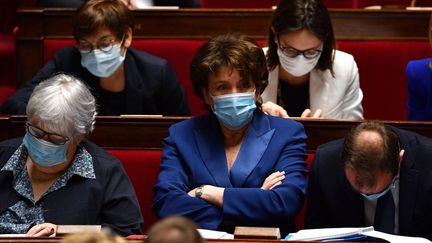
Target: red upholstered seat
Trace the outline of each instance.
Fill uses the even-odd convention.
[[[323,0],[323,1],[327,8],[363,8],[369,6],[377,5],[386,6],[410,6],[411,2],[411,0]],[[417,0],[415,6],[432,6],[432,1],[428,0]]]
[[[108,152],[119,159],[122,163],[134,187],[141,208],[141,212],[144,218],[144,222],[143,231],[146,232],[149,228],[157,219],[151,208],[153,197],[152,187],[156,184],[157,178],[159,174],[162,152],[158,150],[108,150]]]
[[[338,44],[339,49],[349,53],[353,55],[359,68],[360,84],[364,94],[363,105],[365,118],[370,119],[397,120],[407,120],[407,109],[406,105],[407,97],[407,88],[405,70],[409,60],[431,57],[430,47],[428,41],[339,41]]]
[[[304,227],[305,214],[306,206],[306,198],[305,201],[300,211],[295,220],[297,229],[303,229]],[[306,162],[307,166],[307,170],[310,171],[310,170],[315,153],[308,153],[307,156]]]
[[[9,97],[13,95],[16,90],[16,86],[14,85],[0,85],[0,105]]]

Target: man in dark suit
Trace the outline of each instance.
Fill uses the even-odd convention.
[[[432,240],[432,140],[412,132],[406,131],[374,122],[366,122],[360,124],[352,129],[344,140],[338,140],[319,146],[314,159],[310,173],[305,224],[306,228],[343,227],[360,227],[373,225],[376,230],[394,234],[424,237]]]

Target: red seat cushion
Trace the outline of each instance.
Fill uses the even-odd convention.
[[[151,204],[153,199],[153,194],[152,189],[156,182],[159,174],[162,152],[159,150],[107,150],[110,154],[118,158],[122,162],[123,166],[131,181],[135,190],[141,208],[141,212],[144,218],[144,222],[143,231],[146,232],[149,228],[157,219],[151,208]]]

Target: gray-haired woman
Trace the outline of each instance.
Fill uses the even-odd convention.
[[[0,233],[26,233],[30,236],[55,236],[58,225],[77,224],[100,224],[121,235],[140,234],[143,221],[133,188],[119,161],[91,142],[85,140],[85,136],[94,129],[96,110],[95,100],[86,85],[76,78],[63,74],[59,74],[38,84],[31,96],[26,110],[27,114],[26,133],[24,137],[5,141],[0,144]]]

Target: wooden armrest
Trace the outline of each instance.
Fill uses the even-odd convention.
[[[239,227],[235,227],[234,236],[235,239],[275,239],[279,240],[281,238],[280,234],[280,230],[279,228],[259,227],[241,227],[237,226]]]
[[[76,233],[87,232],[100,232],[101,230],[101,225],[57,225],[57,234],[55,235],[60,236],[66,234]]]

